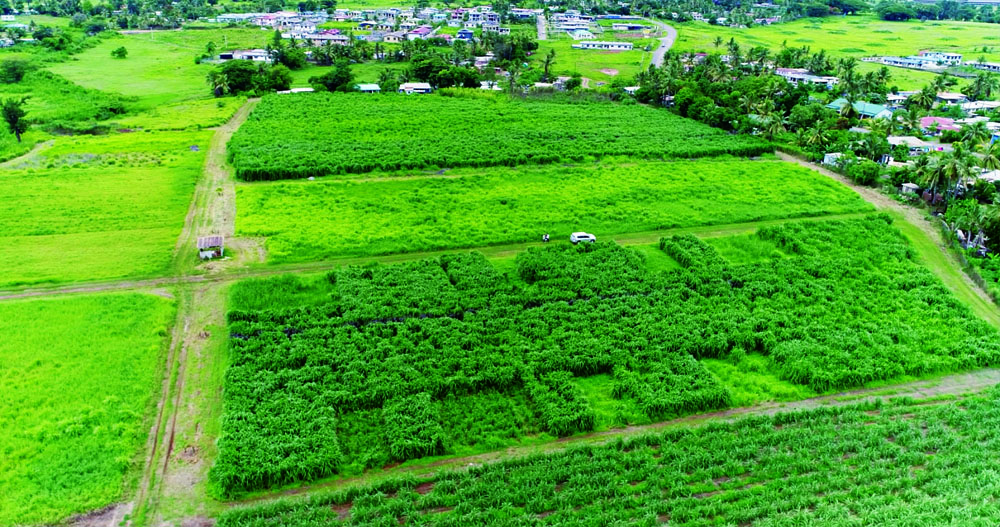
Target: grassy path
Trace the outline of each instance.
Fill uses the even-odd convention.
[[[778,156],[784,160],[797,163],[838,181],[856,191],[860,196],[880,210],[889,212],[897,219],[895,225],[909,241],[917,252],[920,262],[934,272],[945,285],[950,290],[979,316],[1000,329],[1000,312],[989,296],[962,271],[962,266],[951,252],[943,236],[939,226],[927,220],[923,211],[897,202],[873,188],[857,186],[845,177],[819,166],[780,152]]]
[[[47,287],[31,286],[0,291],[0,301],[32,297],[76,293],[88,293],[118,290],[149,289],[173,285],[236,281],[246,278],[298,272],[320,272],[348,265],[363,265],[371,263],[391,264],[435,257],[445,254],[466,251],[478,251],[490,259],[509,258],[532,247],[542,246],[542,242],[524,242],[520,243],[489,246],[456,248],[443,250],[394,254],[381,256],[347,257],[307,263],[245,267],[217,267],[213,272],[204,274],[184,274],[144,280],[126,280],[58,285]],[[633,246],[655,244],[662,237],[684,234],[693,234],[705,238],[728,236],[753,232],[760,227],[790,222],[831,220],[860,218],[869,213],[851,213],[836,215],[830,215],[691,227],[613,234],[607,237],[621,244]],[[193,229],[186,228],[187,234],[183,235],[192,238],[189,245],[193,247]],[[568,240],[556,240],[550,243],[568,243]]]
[[[233,237],[235,229],[235,183],[227,160],[226,145],[234,133],[245,121],[260,99],[250,99],[239,109],[227,123],[217,129],[211,140],[205,163],[202,177],[197,184],[191,204],[185,220],[185,225],[175,247],[173,268],[176,274],[189,274],[198,264],[196,242],[197,237],[212,234],[222,234],[231,250],[242,247]]]

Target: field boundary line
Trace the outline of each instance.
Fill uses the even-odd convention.
[[[181,274],[143,279],[132,279],[95,282],[80,282],[47,286],[36,285],[0,290],[0,301],[68,294],[147,289],[172,285],[231,281],[289,273],[329,271],[347,265],[362,265],[372,263],[391,264],[436,257],[446,254],[475,251],[483,253],[488,258],[500,258],[514,255],[530,248],[543,246],[542,242],[522,242],[518,243],[454,248],[441,250],[400,253],[376,256],[349,256],[309,262],[260,266],[247,269],[237,269],[211,274]],[[660,238],[680,234],[694,234],[703,238],[710,238],[750,233],[764,226],[777,225],[790,222],[847,220],[861,218],[870,215],[873,211],[794,217],[790,218],[676,228],[605,235],[603,239],[610,239],[622,245],[630,246],[656,243]]]
[[[461,470],[469,467],[537,454],[552,454],[585,445],[598,446],[618,440],[640,436],[677,426],[700,426],[731,421],[750,416],[767,416],[780,413],[857,404],[862,402],[907,397],[917,400],[962,396],[982,392],[1000,383],[1000,369],[989,368],[892,385],[856,389],[784,403],[769,402],[751,406],[691,415],[652,424],[613,429],[572,437],[556,439],[542,444],[509,447],[502,450],[466,456],[453,457],[425,464],[398,467],[359,476],[336,479],[254,495],[242,500],[225,502],[225,507],[232,508],[297,496],[307,496],[313,493],[372,484],[401,475],[412,475],[418,478],[428,478],[438,472]]]

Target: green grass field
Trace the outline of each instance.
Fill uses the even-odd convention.
[[[4,269],[0,285],[104,279],[151,275],[167,271],[191,198],[195,182],[200,174],[210,136],[210,132],[186,132],[182,133],[141,133],[56,138],[53,147],[0,172],[0,182],[7,198],[0,203],[0,222],[5,226],[0,238],[0,268]],[[199,153],[189,150],[194,145],[201,147]]]
[[[609,83],[617,77],[632,77],[648,66],[652,53],[643,50],[643,46],[650,44],[654,50],[657,44],[651,39],[634,40],[635,46],[632,51],[609,51],[574,49],[570,46],[575,42],[569,38],[559,39],[539,41],[539,48],[531,58],[535,67],[540,68],[545,56],[551,49],[555,49],[556,55],[552,72],[559,75],[570,75],[577,73],[595,82],[591,87],[596,87],[596,82]]]
[[[678,37],[673,50],[681,52],[714,50],[713,40],[721,36],[725,42],[733,38],[743,47],[764,46],[776,52],[784,42],[790,47],[809,46],[813,52],[824,50],[837,56],[908,55],[927,49],[961,52],[964,60],[976,60],[980,55],[990,60],[1000,59],[1000,32],[995,24],[947,21],[909,22],[885,22],[871,16],[853,16],[849,17],[809,18],[787,23],[741,29],[735,29],[694,22],[677,25]],[[984,46],[992,49],[988,52],[981,51]]]
[[[545,231],[557,239],[577,230],[589,230],[599,236],[674,227],[739,222],[862,211],[870,207],[843,186],[792,164],[769,161],[712,160],[675,162],[607,163],[561,167],[505,168],[449,171],[450,178],[389,179],[361,182],[331,180],[246,184],[237,186],[237,234],[266,237],[270,261],[278,263],[393,253],[533,241]]]
[[[211,98],[211,92],[205,80],[207,74],[216,66],[209,64],[195,64],[195,58],[203,53],[208,42],[214,42],[220,50],[263,47],[271,36],[271,32],[249,29],[170,31],[123,35],[118,38],[106,39],[96,46],[72,57],[69,61],[50,65],[50,70],[82,86],[110,93],[119,93],[137,97],[141,107],[149,109],[190,100]],[[116,59],[111,56],[111,50],[125,46],[129,53],[126,59]]]
[[[149,408],[165,344],[166,331],[173,321],[174,302],[148,294],[125,293],[76,296],[0,303],[0,444],[0,525],[52,524],[76,513],[87,512],[121,500],[126,477],[133,477],[141,463],[140,449],[149,431],[145,417]]]

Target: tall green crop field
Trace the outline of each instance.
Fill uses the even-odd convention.
[[[310,93],[266,96],[229,142],[228,151],[239,178],[249,181],[287,179],[347,173],[470,166],[477,167],[568,162],[610,156],[633,156],[643,158],[692,158],[727,154],[747,156],[773,151],[773,147],[757,138],[727,134],[712,127],[650,107],[599,102],[563,102],[512,99],[505,97],[462,97]]]
[[[751,354],[771,370],[757,379],[777,387],[779,379],[820,393],[896,378],[976,368],[1000,363],[1000,334],[957,301],[932,273],[915,263],[915,253],[882,214],[849,221],[793,222],[759,229],[756,242],[739,241],[728,254],[749,253],[734,266],[710,245],[690,235],[661,240],[660,249],[679,265],[670,271],[652,271],[641,253],[608,242],[575,246],[554,243],[516,256],[516,277],[500,272],[480,254],[462,254],[398,265],[342,268],[329,274],[324,282],[285,277],[236,285],[229,319],[230,349],[218,459],[211,473],[212,486],[223,497],[431,456],[495,449],[534,438],[563,436],[730,406],[754,387],[743,385],[735,394],[705,367],[704,359],[740,360]]]

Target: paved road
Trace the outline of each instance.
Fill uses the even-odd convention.
[[[656,26],[666,34],[659,39],[660,44],[653,53],[651,63],[658,67],[662,66],[666,52],[671,48],[677,37],[677,31],[672,27],[664,23],[654,20],[648,19],[646,20]]]
[[[537,35],[537,40],[542,41],[547,39],[547,28],[546,17],[543,15],[539,15],[536,17]]]

